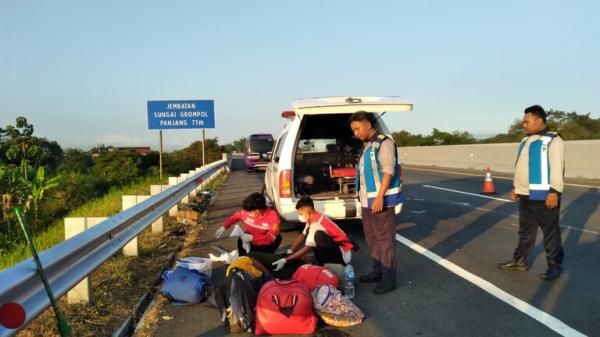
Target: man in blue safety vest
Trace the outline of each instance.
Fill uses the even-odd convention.
[[[534,105],[524,110],[523,127],[528,135],[521,142],[517,155],[511,199],[519,201],[519,240],[512,259],[498,264],[498,268],[505,270],[527,271],[529,267],[527,262],[527,258],[535,243],[538,226],[542,229],[548,268],[540,277],[544,280],[551,280],[556,278],[561,274],[564,254],[559,223],[560,201],[564,185],[564,142],[558,133],[550,131],[546,123],[546,113],[540,105]]]
[[[372,272],[359,278],[362,283],[379,283],[373,289],[374,294],[384,294],[396,289],[396,247],[395,208],[401,208],[403,201],[400,178],[397,150],[393,140],[377,131],[376,126],[376,120],[373,114],[362,111],[353,114],[349,120],[350,126],[355,137],[363,142],[363,149],[358,163],[356,177],[356,186],[359,196],[364,234],[371,253],[373,268]]]

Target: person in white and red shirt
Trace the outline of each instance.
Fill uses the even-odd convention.
[[[245,242],[250,244],[250,251],[259,251],[267,253],[274,253],[280,245],[282,238],[280,234],[280,218],[276,211],[267,207],[265,198],[259,193],[255,192],[246,197],[243,202],[243,209],[235,213],[226,219],[221,227],[216,231],[215,236],[218,240],[226,230],[238,222],[242,222],[242,228],[244,232],[238,240],[238,250],[240,257],[248,253],[243,247]]]
[[[346,233],[342,230],[332,221],[314,209],[314,202],[310,197],[304,196],[297,202],[296,207],[300,221],[305,222],[306,225],[302,233],[291,246],[286,253],[290,256],[281,259],[273,263],[277,270],[281,269],[289,261],[298,259],[312,250],[319,265],[323,265],[329,263],[341,264],[345,265],[350,263],[352,251],[354,247]],[[304,247],[295,252],[293,251],[304,242]]]

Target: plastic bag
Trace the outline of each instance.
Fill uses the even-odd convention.
[[[178,266],[192,270],[196,270],[205,274],[210,277],[212,270],[212,260],[208,258],[196,257],[187,257],[185,258],[180,258],[176,259],[176,266]]]
[[[161,288],[161,293],[165,296],[171,299],[173,304],[178,305],[182,305],[199,303],[204,299],[206,291],[206,286],[210,280],[208,276],[203,273],[196,270],[192,270],[182,267],[177,267],[173,270],[169,270],[163,274],[163,284]]]
[[[230,235],[230,237],[240,237],[245,233],[242,228],[238,225],[235,225],[235,226]],[[247,252],[246,253],[250,252],[251,246],[249,242],[243,242],[242,245],[243,249]]]

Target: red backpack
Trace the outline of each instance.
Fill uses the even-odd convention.
[[[305,264],[296,270],[291,279],[304,283],[308,287],[310,291],[314,290],[317,286],[322,285],[330,285],[336,288],[339,286],[339,281],[337,276],[331,271],[325,267],[308,264]]]
[[[314,333],[318,320],[316,316],[313,312],[313,304],[311,294],[307,286],[302,283],[293,280],[288,281],[272,280],[263,285],[258,295],[256,310],[256,318],[255,335],[270,334],[310,334]]]

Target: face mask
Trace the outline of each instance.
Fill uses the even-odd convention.
[[[308,218],[304,215],[300,215],[299,213],[299,221],[306,223],[308,220]]]

